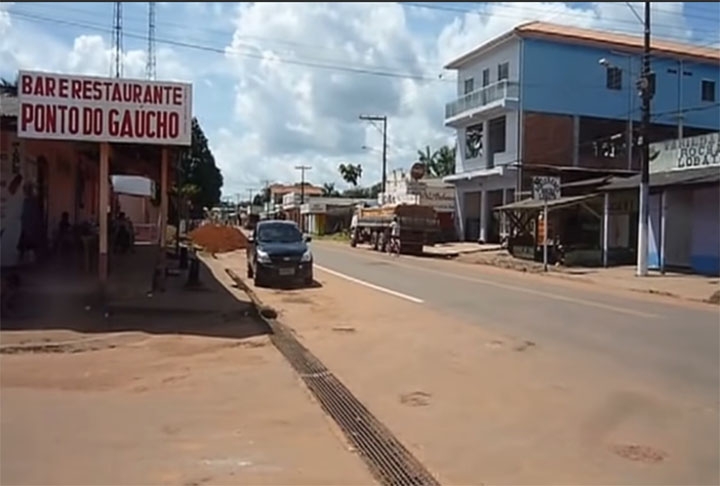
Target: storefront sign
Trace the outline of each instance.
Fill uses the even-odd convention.
[[[537,176],[532,178],[533,196],[534,199],[546,201],[554,200],[559,198],[561,194],[560,183],[560,178],[555,176]]]
[[[327,208],[326,204],[317,202],[309,202],[301,206],[301,214],[323,214],[327,212]]]
[[[720,133],[710,134],[663,142],[650,145],[650,171],[654,173],[675,170],[683,170],[716,166],[720,165]]]
[[[25,71],[20,71],[19,76],[19,107],[18,136],[23,138],[172,145],[191,145],[191,84],[80,76],[70,76],[61,74]]]

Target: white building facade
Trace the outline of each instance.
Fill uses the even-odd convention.
[[[490,241],[499,239],[502,226],[490,209],[512,201],[517,183],[516,164],[519,159],[520,128],[519,99],[520,40],[501,38],[451,63],[446,68],[458,70],[457,99],[446,106],[445,123],[456,130],[458,143],[457,150],[456,174],[443,179],[455,186],[456,225],[459,233],[466,240]]]

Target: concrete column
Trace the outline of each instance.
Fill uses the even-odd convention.
[[[465,241],[464,200],[464,192],[460,186],[456,184],[455,189],[455,224],[458,237],[460,241]]]
[[[486,119],[482,124],[483,125],[482,150],[482,162],[481,167],[486,169],[489,168],[490,155],[489,152],[489,123]]]
[[[167,264],[166,251],[167,242],[166,239],[167,235],[168,201],[168,149],[163,147],[161,153],[160,193],[160,222],[159,229],[160,233],[159,237],[160,247],[159,261],[160,267],[160,288],[164,291]]]
[[[606,192],[604,195],[604,201],[602,235],[602,250],[603,266],[606,267],[608,266],[609,234],[609,217],[610,197],[610,193]]]
[[[666,191],[663,190],[660,194],[660,232],[659,265],[661,273],[665,274],[665,260],[666,238],[666,203],[667,199],[666,195]]]
[[[99,245],[98,274],[101,287],[103,290],[108,278],[108,215],[109,193],[109,168],[110,148],[108,142],[102,142],[100,146],[99,185],[99,206],[98,211],[99,229]]]
[[[490,213],[488,203],[488,191],[484,189],[481,192],[480,213],[480,217],[479,240],[484,243],[487,242],[488,231],[488,227],[490,222]]]
[[[501,238],[508,235],[507,218],[503,211],[500,215],[500,233]],[[507,189],[503,188],[502,191],[502,205],[508,204],[507,195]]]
[[[580,117],[574,114],[573,119],[573,166],[579,166],[579,159],[580,137]]]

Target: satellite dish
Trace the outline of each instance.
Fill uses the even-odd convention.
[[[425,165],[421,163],[417,162],[412,165],[410,170],[410,174],[412,179],[417,181],[417,180],[421,179],[425,176],[426,170]]]

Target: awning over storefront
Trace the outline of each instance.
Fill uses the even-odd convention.
[[[649,183],[651,188],[683,185],[706,184],[717,184],[720,180],[720,166],[716,165],[711,167],[681,170],[674,170],[654,173],[650,173]],[[637,188],[640,183],[640,175],[627,178],[612,178],[609,183],[600,188],[605,191],[612,191],[632,189]]]
[[[454,174],[443,178],[441,182],[448,183],[454,183],[465,180],[469,180],[480,177],[497,176],[503,176],[510,167],[502,165],[487,169],[481,169]]]
[[[495,211],[542,211],[545,204],[544,201],[536,199],[527,199],[515,202],[494,208]],[[596,194],[561,197],[557,199],[547,202],[548,210],[558,209],[583,203],[598,196]]]

